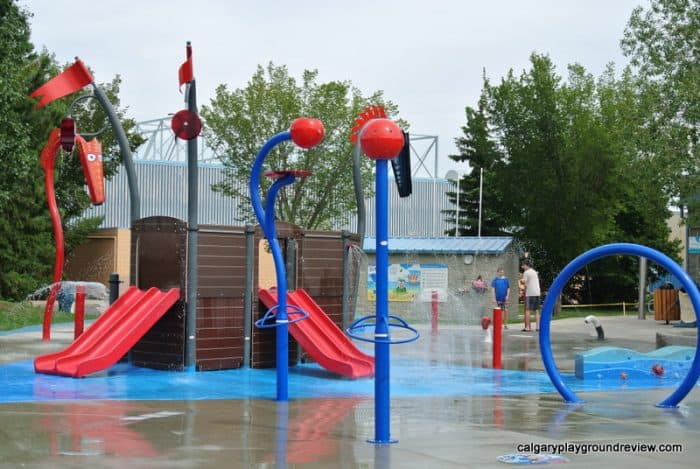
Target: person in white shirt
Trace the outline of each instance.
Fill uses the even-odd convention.
[[[539,308],[540,296],[541,294],[538,274],[532,267],[532,263],[528,258],[522,261],[521,265],[523,269],[523,280],[525,284],[525,301],[524,324],[523,332],[531,332],[531,326],[530,317],[531,311],[535,311],[536,321],[536,330],[539,331],[540,317]]]

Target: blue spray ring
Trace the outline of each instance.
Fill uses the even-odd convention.
[[[290,325],[305,319],[309,318],[309,313],[303,310],[296,305],[288,304],[287,307],[287,314],[300,314],[300,317],[290,320],[286,320],[283,322],[274,322],[267,324],[265,323],[271,319],[276,317],[276,311],[279,307],[279,303],[268,310],[263,316],[255,322],[255,326],[262,329],[278,327],[282,325]]]
[[[370,339],[355,334],[355,331],[364,328],[376,326],[376,315],[369,315],[355,321],[346,331],[349,336],[355,339],[366,342],[375,343],[387,343],[391,345],[407,343],[417,340],[420,336],[419,332],[414,328],[408,325],[408,323],[400,317],[392,315],[388,315],[388,318],[399,322],[388,322],[388,326],[390,327],[406,329],[412,332],[414,335],[406,339],[396,340],[391,340],[389,336],[385,337]],[[374,318],[375,322],[368,322]]]
[[[587,264],[601,258],[613,255],[631,255],[645,257],[660,265],[680,280],[690,298],[695,311],[696,319],[700,319],[700,291],[691,277],[672,259],[660,252],[651,248],[635,244],[625,243],[614,243],[592,249],[577,257],[566,266],[555,279],[550,288],[543,304],[539,336],[540,349],[546,371],[555,387],[567,403],[583,402],[563,381],[561,374],[554,363],[550,339],[550,324],[554,307],[556,300],[571,277]],[[700,375],[700,340],[697,345],[694,359],[685,378],[674,392],[662,402],[658,403],[656,407],[677,407],[678,403],[693,389]],[[700,321],[697,329],[700,333]]]

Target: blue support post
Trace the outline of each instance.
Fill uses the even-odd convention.
[[[391,443],[390,434],[390,345],[388,318],[388,190],[388,161],[384,159],[377,159],[375,188],[376,206],[376,313],[375,340],[375,438],[374,443]]]
[[[258,153],[252,167],[249,188],[251,200],[256,217],[261,225],[271,248],[276,271],[278,291],[278,307],[276,315],[276,361],[277,383],[277,401],[288,401],[288,326],[286,298],[287,294],[286,276],[282,254],[276,235],[274,211],[274,203],[276,195],[282,187],[295,181],[293,175],[286,176],[274,182],[267,194],[265,210],[263,208],[259,191],[260,183],[260,173],[265,159],[275,145],[291,139],[291,134],[288,130],[275,135],[266,142]]]
[[[287,303],[287,282],[285,264],[280,245],[277,238],[274,211],[274,204],[277,194],[282,187],[293,183],[296,178],[292,175],[288,175],[275,181],[270,188],[266,197],[265,220],[264,230],[269,243],[275,267],[278,296],[278,308],[275,316],[276,324],[276,355],[277,377],[277,401],[288,401],[288,326]]]

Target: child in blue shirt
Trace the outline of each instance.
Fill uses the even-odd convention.
[[[502,309],[503,319],[503,323],[504,329],[507,329],[507,306],[510,290],[509,281],[507,277],[505,276],[503,268],[497,268],[497,276],[492,280],[491,284],[494,294],[494,300],[498,308]]]

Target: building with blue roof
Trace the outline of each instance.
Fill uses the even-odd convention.
[[[490,315],[494,306],[493,293],[490,288],[483,294],[472,288],[472,281],[481,276],[488,286],[499,268],[503,268],[511,286],[511,294],[509,300],[509,310],[516,313],[518,305],[519,250],[513,238],[505,236],[491,237],[434,237],[389,237],[389,304],[390,313],[414,322],[429,322],[433,306],[433,301],[437,300],[442,322],[453,323],[477,323],[483,315]],[[357,310],[359,315],[374,313],[374,285],[373,281],[376,246],[376,238],[365,237],[362,248],[364,255],[361,264]]]

